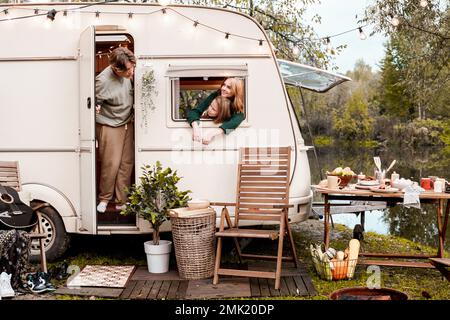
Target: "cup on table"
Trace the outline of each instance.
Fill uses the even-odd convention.
[[[327,176],[327,187],[330,189],[338,189],[340,184],[341,180],[339,177],[335,176],[329,176],[331,175]]]
[[[434,183],[434,192],[444,192],[445,190],[445,179],[439,178],[438,177]]]
[[[423,189],[427,190],[431,190],[432,188],[432,180],[429,178],[422,178],[420,182],[420,185]]]

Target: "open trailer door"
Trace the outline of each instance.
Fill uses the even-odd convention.
[[[277,59],[283,79],[285,84],[304,88],[316,92],[323,93],[340,84],[346,81],[351,81],[351,78],[335,73],[334,73],[298,63],[279,59]]]
[[[91,234],[97,234],[96,197],[95,152],[95,30],[94,26],[90,26],[81,33],[79,45],[79,83],[80,89],[79,122],[80,154],[80,172],[81,220],[81,224],[83,231],[87,231]]]

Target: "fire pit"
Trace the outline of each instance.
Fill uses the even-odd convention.
[[[332,300],[407,300],[408,298],[406,294],[402,292],[392,289],[386,288],[374,289],[370,289],[366,287],[355,287],[353,288],[347,288],[338,290],[331,293],[329,298]]]

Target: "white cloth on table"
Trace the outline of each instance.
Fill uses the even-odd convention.
[[[412,208],[411,207],[420,209],[420,193],[424,191],[424,189],[417,185],[412,185],[405,188],[404,199],[403,203],[404,207],[408,208]]]

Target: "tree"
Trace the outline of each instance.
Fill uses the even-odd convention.
[[[409,94],[403,82],[401,81],[403,69],[404,68],[395,56],[392,40],[386,46],[386,53],[384,59],[382,60],[381,73],[381,78],[378,89],[377,103],[380,115],[385,115],[402,120],[410,120],[414,118],[415,114],[412,98]]]
[[[369,118],[368,105],[364,98],[363,92],[360,89],[354,92],[345,106],[342,113],[335,111],[333,115],[333,128],[337,135],[338,136],[346,140],[363,140],[368,138],[372,130],[373,119]]]
[[[374,32],[379,32],[390,36],[390,50],[386,62],[392,65],[390,58],[396,67],[398,87],[403,89],[412,105],[415,113],[420,119],[430,115],[436,116],[441,115],[445,117],[449,115],[450,84],[450,11],[448,2],[433,0],[427,1],[427,7],[422,7],[417,0],[376,0],[374,4],[368,7],[363,22],[375,24]],[[396,18],[399,24],[393,23]],[[388,68],[388,72],[393,70]]]

